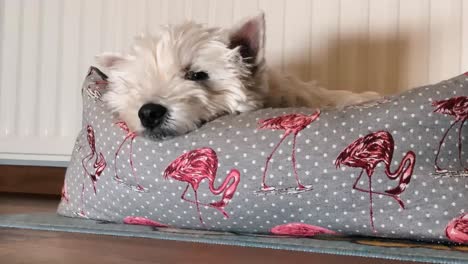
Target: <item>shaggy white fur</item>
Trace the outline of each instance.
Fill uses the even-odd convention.
[[[282,75],[269,69],[265,63],[265,27],[264,14],[247,19],[230,29],[210,28],[192,22],[162,27],[157,34],[150,36],[143,36],[136,38],[133,49],[126,54],[107,53],[97,56],[97,61],[105,70],[109,77],[109,91],[105,93],[103,99],[114,113],[127,124],[131,130],[154,139],[161,139],[186,133],[195,129],[205,122],[225,114],[250,111],[264,107],[290,107],[303,106],[316,108],[331,107],[341,107],[376,99],[380,97],[377,93],[369,92],[358,94],[342,90],[328,90],[319,86],[314,82],[306,83],[292,77]],[[153,104],[168,111],[148,110],[142,114],[142,105]]]

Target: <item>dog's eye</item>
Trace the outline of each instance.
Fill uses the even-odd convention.
[[[208,73],[207,73],[203,71],[196,72],[192,71],[187,71],[185,75],[185,79],[193,81],[203,81],[208,79],[209,77]]]

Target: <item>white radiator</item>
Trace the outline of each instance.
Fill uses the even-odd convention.
[[[359,91],[369,89],[389,93],[444,79],[468,70],[468,0],[244,0],[0,0],[0,163],[14,163],[20,160],[29,165],[40,161],[50,164],[68,160],[80,125],[81,105],[80,86],[89,65],[93,63],[93,56],[101,51],[117,51],[126,47],[133,36],[141,32],[154,31],[160,24],[175,23],[192,18],[207,25],[228,26],[245,16],[255,14],[260,10],[265,10],[267,22],[267,57],[271,65],[297,75],[304,80],[315,79],[331,88],[342,88]]]

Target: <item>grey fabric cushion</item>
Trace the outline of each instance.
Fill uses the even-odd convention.
[[[433,85],[417,88],[379,102],[332,111],[302,108],[264,109],[249,113],[221,117],[186,135],[159,142],[151,141],[129,132],[124,123],[114,120],[99,98],[106,89],[105,75],[95,68],[91,68],[83,87],[84,102],[83,127],[78,137],[67,172],[63,192],[63,198],[57,211],[60,215],[118,222],[136,223],[184,228],[253,233],[310,236],[317,234],[342,235],[358,235],[467,243],[467,218],[464,214],[468,208],[468,177],[467,132],[461,130],[468,111],[468,76],[464,75]],[[266,188],[262,188],[263,171],[270,155],[279,143],[269,162],[266,173]],[[295,179],[295,167],[301,186]],[[376,228],[372,228],[371,210]]]

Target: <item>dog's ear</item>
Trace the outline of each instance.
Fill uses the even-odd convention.
[[[128,59],[117,53],[110,53],[106,52],[95,56],[95,59],[99,66],[101,66],[109,69],[114,67],[116,65],[126,61]]]
[[[265,32],[265,21],[264,14],[263,12],[256,16],[246,19],[240,23],[234,26],[229,33],[229,47],[233,49],[234,48],[238,47],[241,55],[245,61],[255,67],[256,66],[263,62],[264,58]]]

